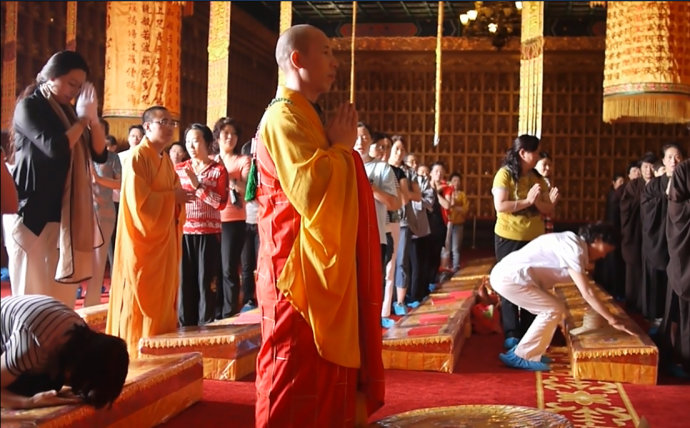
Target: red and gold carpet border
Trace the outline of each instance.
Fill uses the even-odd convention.
[[[577,427],[636,427],[639,423],[639,418],[621,383],[604,381],[580,380],[572,378],[567,347],[551,348],[549,355],[554,361],[551,365],[551,371],[545,372],[536,372],[537,405],[539,409],[547,410],[567,417]]]

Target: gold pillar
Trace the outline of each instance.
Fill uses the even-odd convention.
[[[280,12],[279,33],[281,34],[285,31],[292,26],[292,1],[280,1]],[[285,85],[285,77],[283,71],[278,67],[278,85]]]
[[[181,19],[184,2],[131,2],[109,1],[107,5],[106,34],[105,78],[103,117],[110,123],[111,134],[121,140],[125,138],[129,125],[141,123],[141,115],[149,107],[159,105],[166,107],[175,119],[180,118],[180,61]]]
[[[436,39],[436,59],[435,94],[435,108],[433,145],[438,146],[440,139],[441,106],[442,84],[442,45],[443,31],[444,9],[444,2],[439,0],[438,5],[437,38]]]
[[[690,36],[690,2],[662,1],[630,2],[610,1],[607,7],[606,46],[603,91],[603,121],[645,122],[656,123],[690,123]]]
[[[4,18],[5,34],[5,40],[3,40],[2,83],[2,104],[1,108],[2,126],[2,131],[9,131],[12,123],[13,115],[16,99],[16,68],[17,60],[16,56],[17,50],[17,18],[18,2],[14,1],[9,1],[5,3],[5,14]]]
[[[207,125],[212,128],[214,123],[221,117],[228,117],[229,81],[229,58],[231,15],[231,2],[214,1],[210,2],[209,25],[208,58]]]
[[[66,9],[66,49],[74,51],[76,50],[77,24],[77,1],[67,1]]]
[[[522,17],[521,40],[520,81],[519,116],[518,135],[527,134],[541,138],[543,82],[543,47],[544,43],[543,30],[544,3],[536,1],[523,2]]]
[[[356,40],[357,7],[357,1],[352,1],[352,22],[351,45],[350,72],[350,96],[349,100],[353,105],[355,102],[355,62]]]

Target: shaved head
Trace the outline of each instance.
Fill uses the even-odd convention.
[[[311,38],[316,34],[323,33],[316,27],[306,24],[292,26],[281,34],[278,40],[276,47],[275,55],[277,63],[282,70],[286,73],[290,68],[290,56],[293,51],[307,52]]]

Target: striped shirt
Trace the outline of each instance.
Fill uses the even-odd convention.
[[[183,226],[183,234],[215,234],[221,232],[220,210],[224,208],[228,198],[228,176],[225,167],[220,163],[212,161],[201,171],[196,175],[200,184],[199,188],[195,190],[185,171],[187,167],[192,167],[191,159],[174,165],[183,189],[194,192],[196,197],[185,205],[186,215],[186,220]]]
[[[40,373],[48,364],[50,357],[54,358],[56,348],[63,344],[67,339],[66,334],[76,325],[86,325],[81,317],[74,311],[52,297],[41,295],[23,295],[2,298],[0,302],[1,320],[2,357],[7,368],[11,374],[18,376],[25,372]]]

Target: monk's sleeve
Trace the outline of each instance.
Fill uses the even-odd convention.
[[[690,160],[686,160],[677,166],[672,177],[668,193],[669,200],[667,213],[666,232],[669,253],[671,257],[668,267],[669,284],[678,295],[690,300]]]
[[[626,184],[620,200],[620,209],[621,225],[624,235],[628,235],[630,232],[630,228],[635,227],[636,220],[639,219],[639,195],[638,182],[633,180]]]
[[[287,106],[281,106],[284,110],[280,121],[274,120],[268,122],[265,131],[267,135],[264,141],[275,162],[277,173],[284,192],[299,214],[309,222],[323,220],[323,216],[330,216],[330,226],[341,220],[332,216],[336,214],[341,215],[356,208],[356,194],[354,190],[354,166],[350,148],[344,144],[335,144],[329,147],[321,146],[326,136],[314,129],[314,124],[297,114],[290,113]],[[324,246],[328,244],[328,236],[321,235],[314,238],[323,239]],[[356,221],[344,219],[346,223],[356,225]],[[340,242],[339,237],[332,236],[338,240],[336,246]],[[333,227],[328,227],[327,230],[333,230]],[[320,228],[315,228],[316,234]]]

